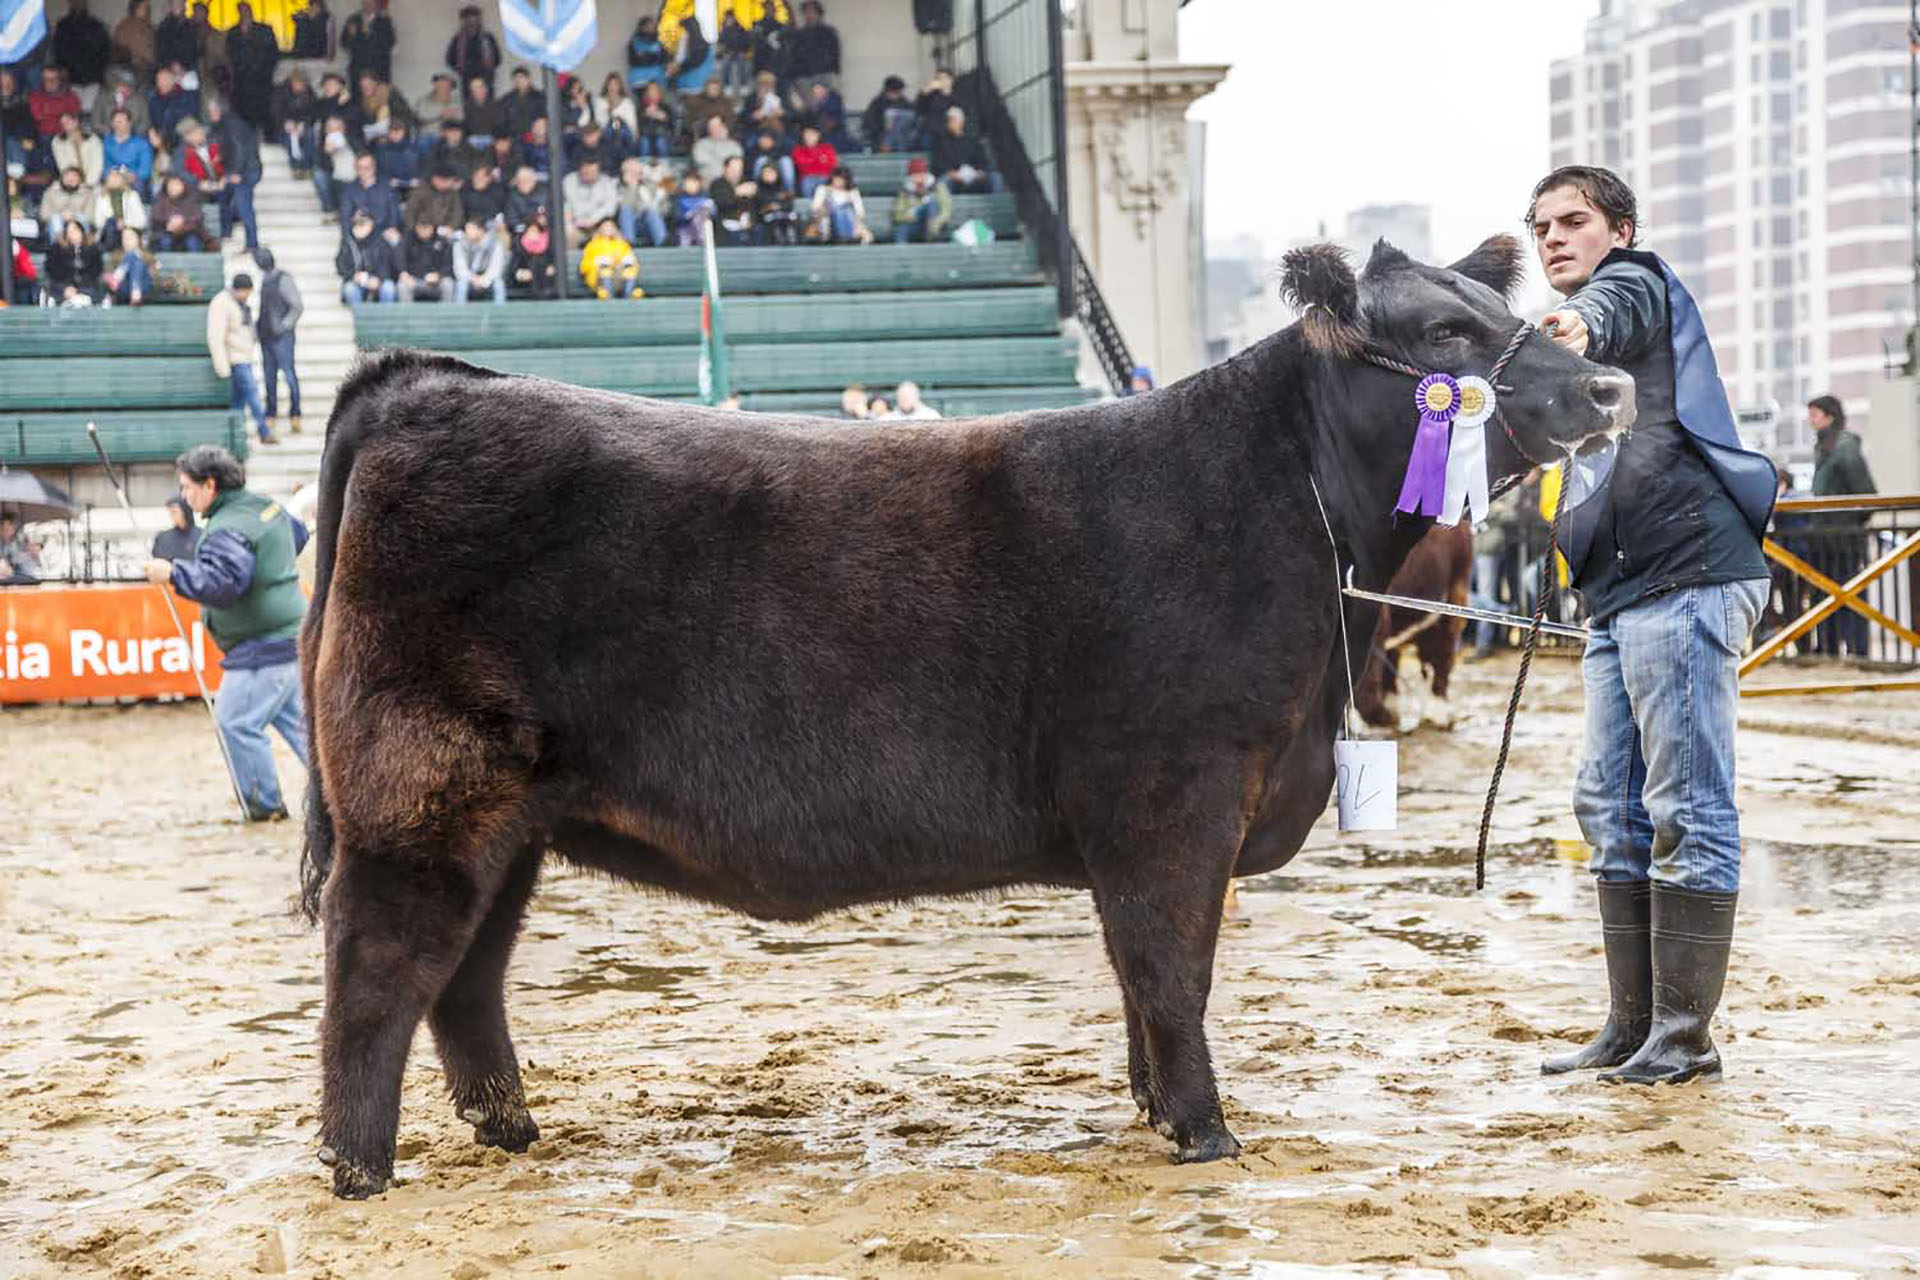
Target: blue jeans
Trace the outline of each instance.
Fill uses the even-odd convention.
[[[250,809],[261,812],[285,807],[266,729],[274,728],[303,762],[307,759],[307,737],[297,664],[291,662],[262,668],[225,671],[215,704],[215,717],[224,738],[243,794]]]
[[[456,304],[466,304],[474,291],[474,283],[471,277],[461,277],[455,276],[452,287],[452,301]],[[478,286],[483,291],[489,292],[494,303],[505,303],[507,299],[507,286],[504,272],[496,275],[491,284]]]
[[[1771,592],[1769,579],[1680,588],[1623,610],[1593,628],[1582,663],[1587,712],[1584,752],[1575,787],[1575,811],[1584,837],[1594,850],[1590,869],[1606,882],[1646,881],[1698,892],[1731,893],[1739,888],[1741,845],[1735,797],[1735,741],[1740,653]]]
[[[350,280],[343,283],[342,290],[342,300],[351,305],[358,304],[367,299],[367,291],[362,289],[358,283]],[[382,279],[379,283],[376,301],[384,303],[393,303],[398,295],[394,281]]]
[[[277,396],[279,379],[283,374],[288,386],[289,414],[296,418],[301,416],[300,389],[295,366],[295,335],[291,332],[275,337],[261,337],[260,341],[263,354],[265,390],[265,416],[270,419],[277,416]]]
[[[251,414],[256,426],[256,430],[262,441],[267,437],[268,429],[265,410],[258,381],[252,365],[235,363],[231,368],[231,385],[230,410],[245,410]]]
[[[917,239],[924,243],[931,239],[930,225],[938,212],[937,203],[930,198],[919,202],[907,221],[896,222],[892,230],[892,238],[895,243],[905,244]]]
[[[857,224],[853,206],[849,204],[831,207],[828,212],[832,238],[835,243],[850,243],[855,240],[857,232]]]
[[[250,250],[258,248],[259,242],[257,221],[254,208],[254,184],[244,181],[237,184],[223,187],[217,203],[221,213],[223,238],[229,236],[236,221],[244,227],[246,247]]]
[[[622,234],[630,244],[640,244],[638,230],[644,226],[647,233],[647,243],[656,247],[668,244],[667,227],[661,214],[653,209],[636,210],[623,205],[617,209],[616,220]]]
[[[116,302],[131,304],[138,300],[143,302],[154,294],[154,280],[145,260],[135,255],[129,255],[122,265],[119,285],[114,290],[112,296]]]

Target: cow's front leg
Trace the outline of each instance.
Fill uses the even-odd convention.
[[[475,1142],[513,1152],[523,1152],[540,1134],[527,1108],[516,1056],[507,1025],[503,979],[539,873],[542,851],[535,845],[517,857],[458,969],[431,1008],[429,1019],[456,1114],[474,1127]]]
[[[1225,865],[1205,870],[1190,864],[1141,875],[1134,867],[1092,869],[1107,949],[1129,1005],[1130,1068],[1135,1041],[1144,1050],[1150,1103],[1159,1105],[1154,1124],[1176,1142],[1180,1162],[1208,1161],[1237,1155],[1241,1147],[1226,1128],[1205,1035],[1204,1019],[1227,872]]]
[[[326,943],[326,1004],[321,1031],[322,1091],[320,1160],[331,1167],[335,1195],[357,1200],[386,1191],[391,1183],[404,1066],[414,1030],[459,965],[491,894],[491,886],[479,886],[446,853],[434,859],[412,851],[403,855],[339,846],[323,902]]]

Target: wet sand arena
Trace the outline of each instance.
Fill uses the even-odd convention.
[[[288,916],[297,832],[230,824],[205,716],[195,706],[34,710],[0,715],[7,773],[0,853],[0,1276],[591,1277],[1529,1275],[1548,1273],[1920,1274],[1920,700],[1750,702],[1741,742],[1750,851],[1733,975],[1717,1030],[1730,1070],[1723,1083],[1650,1093],[1537,1076],[1536,1059],[1595,1026],[1603,1001],[1597,933],[1565,803],[1579,701],[1572,663],[1540,666],[1506,786],[1489,892],[1471,895],[1470,847],[1510,668],[1468,667],[1457,733],[1419,733],[1403,747],[1402,830],[1364,843],[1323,826],[1290,869],[1243,885],[1244,918],[1224,932],[1208,1024],[1242,1159],[1178,1168],[1127,1100],[1118,1000],[1085,897],[1050,893],[917,904],[774,928],[550,868],[510,976],[510,1007],[542,1140],[522,1158],[475,1147],[441,1096],[437,1062],[423,1030],[408,1070],[397,1189],[364,1205],[333,1202],[314,1156],[319,938]]]

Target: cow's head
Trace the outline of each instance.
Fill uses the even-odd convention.
[[[1282,266],[1282,288],[1301,315],[1300,329],[1310,349],[1340,361],[1361,361],[1368,350],[1426,371],[1487,377],[1522,322],[1508,310],[1507,300],[1522,278],[1522,248],[1514,237],[1498,234],[1447,269],[1418,263],[1383,240],[1376,246],[1363,272],[1356,277],[1343,251],[1327,244],[1290,251]],[[1523,343],[1501,372],[1497,402],[1507,430],[1488,426],[1488,463],[1491,479],[1523,473],[1538,463],[1550,462],[1598,437],[1616,437],[1633,424],[1633,380],[1622,371],[1588,362],[1538,334]],[[1410,442],[1417,422],[1409,385],[1394,390],[1392,404],[1360,406],[1366,418],[1398,429]]]

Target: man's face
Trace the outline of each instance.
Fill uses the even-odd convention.
[[[516,92],[525,92],[529,90],[531,85],[531,78],[529,73],[522,71],[516,71],[512,77],[512,82]]]
[[[355,170],[357,178],[363,186],[372,186],[376,170],[375,162],[371,156],[362,155],[355,158]]]
[[[116,111],[112,118],[112,127],[115,137],[123,140],[130,136],[131,130],[130,115],[124,111]]]
[[[160,94],[164,95],[172,91],[175,86],[175,78],[170,68],[161,68],[156,73],[156,87]]]
[[[592,160],[586,160],[579,166],[579,176],[583,184],[591,185],[600,179],[600,169],[598,163]]]
[[[1826,430],[1833,424],[1833,417],[1823,409],[1817,406],[1808,406],[1808,421],[1816,431]]]
[[[1629,223],[1616,230],[1578,187],[1563,185],[1541,194],[1534,206],[1532,228],[1538,257],[1550,285],[1564,296],[1584,286],[1608,251],[1628,244],[1631,228]]]
[[[182,498],[195,513],[204,515],[210,507],[217,493],[217,485],[211,477],[204,481],[195,481],[184,473],[178,473],[179,491]]]
[[[0,545],[9,542],[14,538],[17,526],[13,518],[9,516],[0,518]]]
[[[68,191],[74,191],[79,187],[81,175],[77,169],[69,168],[61,174],[61,186]]]
[[[522,168],[515,174],[515,185],[522,194],[529,194],[533,191],[536,180],[534,171],[529,168]]]
[[[49,93],[58,93],[60,86],[60,73],[58,69],[51,67],[43,68],[42,77],[43,89]]]

